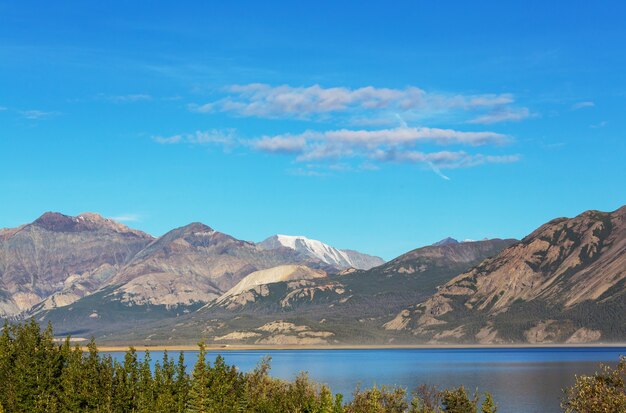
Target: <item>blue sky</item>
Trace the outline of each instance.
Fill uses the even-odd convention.
[[[87,211],[98,212],[155,235],[196,220],[239,238],[257,241],[275,233],[309,236],[343,248],[352,248],[389,258],[450,235],[459,238],[522,237],[550,218],[575,215],[587,209],[613,210],[626,203],[626,115],[626,7],[621,1],[519,2],[326,2],[126,2],[72,1],[62,2],[0,2],[0,228],[20,225],[51,209],[72,215]]]

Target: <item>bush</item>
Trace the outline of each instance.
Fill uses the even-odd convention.
[[[571,388],[565,390],[565,398],[562,405],[566,413],[622,413],[626,412],[626,357],[621,356],[617,368],[614,369],[608,366],[602,366],[600,371],[591,376],[577,376],[575,383]]]

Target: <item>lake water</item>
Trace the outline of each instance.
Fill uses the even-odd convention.
[[[445,388],[462,385],[469,389],[491,392],[499,406],[499,413],[551,413],[562,412],[559,406],[562,395],[562,389],[573,384],[575,374],[589,374],[597,370],[599,363],[616,364],[620,355],[626,355],[626,348],[612,347],[608,348],[543,348],[521,349],[439,349],[333,350],[227,351],[221,352],[227,363],[236,365],[243,371],[251,370],[266,355],[271,356],[271,374],[276,377],[292,380],[300,371],[307,371],[312,379],[330,385],[333,392],[341,392],[347,400],[356,386],[367,387],[374,385],[399,385],[411,390],[421,384],[430,384]],[[191,370],[197,358],[197,352],[185,352],[187,368]],[[153,360],[162,359],[162,352],[150,352]],[[219,352],[208,352],[208,360],[213,360]],[[110,353],[121,361],[124,353]],[[171,356],[178,357],[172,351]]]

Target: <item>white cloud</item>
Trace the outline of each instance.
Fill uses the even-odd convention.
[[[52,111],[30,110],[25,110],[18,112],[25,118],[31,120],[38,120],[47,118],[59,115],[59,112]]]
[[[469,154],[464,151],[444,151],[428,153],[417,151],[411,151],[401,152],[390,150],[392,151],[378,151],[375,155],[376,159],[388,162],[415,163],[425,163],[436,168],[449,169],[469,167],[490,163],[507,163],[516,162],[520,159],[520,155],[497,155]]]
[[[597,129],[605,127],[608,123],[607,121],[602,121],[598,123],[590,125],[591,128]]]
[[[261,137],[254,139],[244,139],[237,137],[234,130],[213,130],[167,136],[152,136],[153,140],[161,144],[178,144],[183,143],[197,145],[212,144],[221,146],[227,149],[238,147],[243,149],[275,154],[291,155],[296,163],[306,163],[306,169],[297,168],[290,172],[302,175],[319,175],[319,169],[325,170],[322,174],[333,171],[377,170],[381,163],[423,163],[444,179],[448,178],[441,171],[441,169],[469,167],[490,163],[506,163],[518,161],[519,155],[500,155],[472,154],[459,150],[428,152],[422,148],[434,145],[441,146],[456,146],[473,147],[500,146],[511,141],[509,136],[489,131],[460,131],[452,129],[422,128],[402,127],[374,130],[357,130],[343,129],[321,132],[309,130],[300,134],[287,134]]]
[[[309,161],[323,159],[336,159],[371,153],[382,148],[396,148],[402,150],[421,144],[430,143],[440,145],[464,145],[469,146],[500,145],[508,142],[510,138],[505,135],[487,131],[481,132],[466,132],[449,129],[399,127],[399,128],[376,130],[351,130],[345,129],[322,132],[308,131],[298,135],[288,135],[266,136],[251,142],[254,148],[261,151],[273,153],[285,153],[296,154],[299,161]]]
[[[284,136],[264,137],[253,142],[252,146],[257,149],[265,152],[276,153],[297,153],[303,151],[306,146],[306,138],[302,136],[294,136],[286,135]]]
[[[595,105],[596,104],[592,101],[584,101],[576,103],[572,106],[573,111],[574,110],[576,110],[589,107],[594,107]]]
[[[289,169],[287,172],[292,175],[301,176],[305,176],[322,177],[327,176],[330,174],[329,173],[313,169],[303,168],[296,168],[292,169]]]
[[[286,118],[307,119],[318,116],[343,113],[355,116],[363,121],[371,117],[361,115],[365,113],[379,113],[391,110],[394,114],[405,113],[427,117],[454,111],[468,111],[487,110],[508,105],[514,102],[513,96],[509,94],[484,94],[474,95],[450,94],[435,92],[430,93],[416,87],[410,86],[402,89],[380,88],[369,86],[358,88],[336,87],[325,88],[319,85],[304,87],[296,87],[288,85],[272,86],[268,84],[257,83],[245,85],[233,85],[225,89],[226,97],[200,105],[190,105],[191,110],[204,113],[217,112],[227,112],[242,116],[251,116],[267,118]],[[376,117],[381,120],[385,117]]]
[[[221,145],[225,147],[233,146],[237,144],[234,134],[234,130],[230,129],[212,129],[214,130],[201,131],[197,131],[193,133],[173,135],[171,136],[153,136],[152,139],[156,142],[162,144],[173,144],[184,143],[198,145],[214,144]]]
[[[188,143],[197,144],[218,144],[229,145],[233,143],[234,139],[234,129],[212,129],[214,130],[202,131],[197,131],[192,134],[186,135],[185,138]]]
[[[510,141],[508,136],[492,132],[466,132],[449,129],[400,127],[400,128],[377,130],[349,130],[345,129],[323,132],[308,131],[298,135],[287,135],[267,136],[251,141],[250,145],[257,150],[270,153],[292,154],[297,162],[334,162],[355,159],[366,162],[370,167],[376,163],[386,162],[423,163],[430,166],[437,173],[443,177],[439,169],[469,167],[489,163],[505,163],[518,161],[519,156],[515,155],[498,156],[481,154],[472,154],[462,151],[450,151],[428,152],[416,150],[416,146],[423,146],[428,144],[472,146],[501,145]]]
[[[131,102],[144,101],[148,101],[152,99],[152,96],[148,94],[130,94],[126,95],[110,96],[110,100],[118,102]]]
[[[141,220],[141,216],[137,214],[121,214],[121,215],[110,217],[111,220],[122,222],[137,222]]]
[[[168,137],[157,136],[153,136],[152,139],[156,142],[162,144],[174,144],[178,143],[182,140],[182,136],[180,135],[176,135]]]
[[[0,111],[4,111],[8,110],[8,108],[3,106],[0,106]]]
[[[529,117],[532,116],[528,108],[519,108],[501,107],[491,112],[477,117],[469,121],[468,123],[477,124],[490,124],[502,122],[515,121],[520,121]]]
[[[323,134],[327,141],[338,142],[345,142],[353,144],[370,146],[371,145],[394,145],[409,144],[419,142],[430,142],[441,145],[458,144],[470,145],[475,146],[489,144],[500,144],[505,143],[510,139],[505,135],[493,132],[464,132],[451,129],[430,128],[422,127],[418,128],[402,127],[397,128],[377,130],[351,130],[343,129],[335,131],[330,131]]]

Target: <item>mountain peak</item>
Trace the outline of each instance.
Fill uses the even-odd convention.
[[[216,232],[214,229],[207,225],[203,223],[199,222],[193,222],[189,224],[182,227],[181,228],[184,232],[189,233],[212,233]]]
[[[263,249],[290,248],[314,259],[335,267],[339,269],[343,269],[352,267],[362,269],[367,269],[385,263],[382,259],[350,250],[341,250],[317,240],[311,239],[304,236],[297,236],[277,234],[270,237],[258,244]]]
[[[120,233],[126,233],[141,237],[152,238],[147,234],[130,228],[122,224],[111,219],[106,218],[96,213],[88,212],[82,213],[77,216],[71,216],[56,212],[45,212],[31,224],[49,231],[58,232],[76,232],[106,230],[114,231]]]
[[[445,238],[432,244],[434,246],[442,246],[458,244],[460,242],[455,239],[451,237],[447,237]]]

